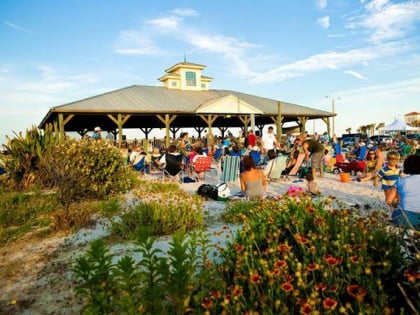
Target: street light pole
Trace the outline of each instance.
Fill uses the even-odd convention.
[[[335,135],[335,100],[340,100],[341,98],[342,97],[333,98],[335,97],[325,96],[326,98],[330,98],[332,102],[332,115],[333,113],[332,120],[332,135],[330,135],[330,138],[333,138]]]

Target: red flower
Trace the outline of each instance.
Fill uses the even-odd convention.
[[[279,260],[275,262],[274,265],[275,268],[283,268],[287,267],[287,265],[286,261],[282,260]]]
[[[313,271],[319,269],[319,265],[316,263],[312,263],[308,265],[307,268],[308,271]]]
[[[340,264],[342,261],[342,257],[338,257],[336,258],[331,255],[327,255],[324,257],[324,261],[328,263],[329,265],[334,266]]]
[[[417,280],[415,279],[420,279],[420,273],[416,271],[415,270],[410,272],[406,270],[405,272],[404,270],[404,275],[407,279],[407,280],[411,282],[415,282]]]
[[[359,302],[363,301],[363,300],[367,293],[366,289],[356,284],[355,285],[351,285],[347,287],[347,292],[349,295],[353,297]]]
[[[279,244],[277,248],[278,251],[285,251],[287,252],[291,250],[293,248],[287,244],[283,243],[284,244]]]
[[[262,279],[260,275],[257,273],[253,274],[252,275],[251,273],[250,278],[251,283],[256,284],[257,284],[261,283]]]
[[[235,251],[240,252],[244,250],[245,246],[238,244],[236,244],[235,247]]]
[[[300,313],[303,314],[311,314],[313,310],[313,308],[310,304],[306,303],[300,308]]]
[[[233,295],[237,296],[241,296],[243,294],[243,290],[242,287],[238,286],[235,286],[232,291]]]
[[[292,284],[288,282],[287,282],[283,284],[282,283],[281,289],[286,292],[289,292],[293,290],[294,288]]]
[[[297,242],[298,243],[303,244],[307,244],[309,241],[306,237],[298,235],[296,235],[295,238]]]
[[[328,290],[329,292],[333,292],[334,293],[338,291],[338,286],[337,285],[333,285],[331,286],[330,286]]]
[[[201,302],[201,306],[205,309],[210,309],[213,305],[213,301],[206,297],[205,297],[202,303]]]
[[[322,283],[324,282],[318,282],[320,283],[316,283],[315,286],[316,289],[319,290],[323,291],[327,288],[326,284]]]
[[[335,309],[337,305],[337,301],[333,299],[329,298],[325,298],[323,302],[323,305],[325,309],[329,310],[333,310]]]
[[[360,258],[359,256],[355,255],[350,257],[350,261],[353,263],[358,263]]]

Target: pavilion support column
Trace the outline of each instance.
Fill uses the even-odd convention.
[[[145,127],[145,128],[140,127],[139,129],[144,133],[145,137],[145,139],[149,139],[148,138],[149,133],[153,130],[153,128],[149,128]]]
[[[207,140],[207,145],[210,146],[214,145],[214,137],[212,129],[213,122],[214,123],[218,116],[216,115],[211,115],[211,114],[207,116],[201,115],[200,116],[206,123],[208,127]]]
[[[282,124],[283,118],[281,112],[281,102],[279,102],[277,103],[278,107],[278,115],[276,116],[272,116],[270,117],[275,124],[276,126],[276,136],[278,143],[280,143],[282,134]]]
[[[118,140],[119,146],[120,148],[123,142],[123,126],[126,122],[131,116],[129,115],[117,114],[117,115],[116,119],[113,115],[109,114],[108,117],[109,118],[117,125],[118,131]]]
[[[64,117],[63,113],[59,113],[58,116],[58,121],[59,129],[60,139],[63,140],[65,135],[64,128]]]
[[[204,127],[195,127],[193,128],[197,131],[198,135],[198,138],[201,138],[201,135],[202,131],[206,128]]]
[[[244,136],[246,137],[248,133],[248,127],[251,120],[252,119],[248,116],[239,116],[239,118],[243,124],[244,126]]]
[[[175,141],[176,137],[176,133],[181,129],[178,127],[170,127],[170,131],[172,132],[172,137]]]
[[[58,126],[60,138],[62,141],[65,137],[65,125],[76,115],[72,114],[68,115],[65,119],[63,113],[59,113],[58,116]]]
[[[174,121],[177,116],[178,115],[173,115],[165,114],[165,116],[158,115],[156,116],[165,126],[165,143],[166,147],[169,147],[170,143],[170,124]]]
[[[300,127],[300,131],[301,133],[305,132],[305,127],[307,120],[308,122],[308,117],[304,116],[300,116],[299,118],[298,116],[298,119]]]
[[[257,127],[261,138],[263,135],[263,131],[264,125],[257,125]]]
[[[220,130],[222,138],[224,139],[225,137],[225,133],[228,129],[228,127],[218,127],[219,131]]]

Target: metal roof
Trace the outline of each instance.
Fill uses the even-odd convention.
[[[44,128],[46,123],[51,123],[57,119],[58,113],[75,114],[75,120],[78,115],[89,115],[96,114],[98,115],[115,114],[152,115],[161,114],[172,114],[187,115],[190,117],[197,116],[196,111],[201,105],[232,95],[242,101],[260,110],[263,116],[269,117],[278,114],[278,100],[271,99],[229,90],[218,90],[214,89],[205,91],[190,91],[171,89],[159,86],[155,86],[133,85],[128,87],[69,103],[51,108],[40,124],[40,128]],[[291,121],[296,120],[296,117],[306,117],[310,119],[329,117],[335,115],[333,113],[291,103],[281,101],[281,115],[286,118],[284,121]],[[226,115],[230,113],[235,114],[230,108],[226,108]],[[68,125],[75,129],[75,123]],[[82,123],[86,123],[86,118]]]

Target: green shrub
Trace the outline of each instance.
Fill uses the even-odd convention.
[[[82,141],[68,140],[57,145],[54,150],[46,153],[43,160],[40,164],[40,179],[42,184],[47,187],[56,188],[59,199],[64,208],[68,208],[71,202],[82,199],[91,198],[103,199],[125,191],[130,189],[132,176],[130,170],[126,166],[125,161],[120,152],[117,148],[108,144],[104,141],[80,140]]]
[[[51,125],[47,125],[44,132],[33,126],[31,129],[27,130],[25,136],[15,133],[15,137],[11,139],[8,138],[7,144],[5,146],[10,155],[8,157],[5,161],[5,167],[8,175],[14,185],[19,188],[24,188],[30,186],[35,182],[40,161],[42,160],[44,153],[54,147],[60,142],[59,135],[56,128]]]
[[[142,202],[125,212],[120,216],[120,220],[112,222],[112,233],[124,238],[133,239],[139,232],[144,230],[149,235],[167,235],[175,232],[179,230],[188,231],[203,225],[203,219],[201,206],[203,201],[198,197],[189,198],[167,203],[154,201]]]

